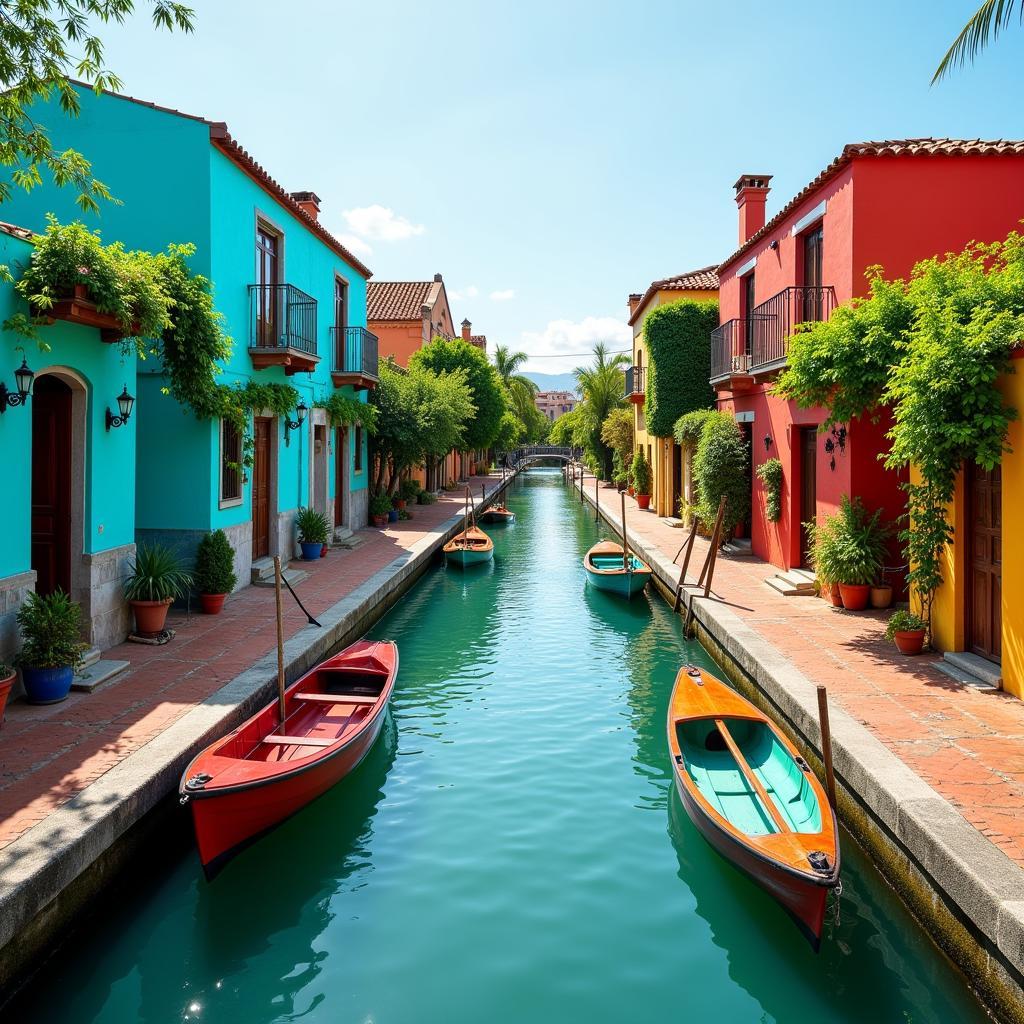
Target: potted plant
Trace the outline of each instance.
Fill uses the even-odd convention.
[[[175,552],[160,544],[140,544],[137,549],[135,559],[125,580],[125,595],[134,613],[136,624],[136,633],[141,636],[154,636],[160,633],[164,628],[169,607],[174,600],[186,596],[193,584],[192,574],[183,568]]]
[[[629,497],[634,497],[635,495],[634,479],[632,465],[630,465],[627,470],[626,475],[626,492]]]
[[[836,578],[845,609],[862,610],[868,606],[871,585],[879,576],[884,565],[885,541],[888,531],[881,521],[881,510],[868,514],[860,499],[842,495],[839,510],[835,515],[835,535],[838,559]]]
[[[376,494],[370,497],[369,510],[373,524],[378,527],[383,527],[387,525],[389,513],[392,507],[391,498],[385,494]]]
[[[16,677],[15,669],[10,665],[0,661],[0,726],[2,726],[5,708],[9,695]]]
[[[227,594],[232,592],[238,579],[234,571],[234,552],[223,530],[219,529],[205,535],[198,546],[195,570],[195,583],[198,590],[201,610],[206,614],[219,614],[223,607]]]
[[[650,504],[651,472],[642,448],[637,450],[632,463],[632,470],[637,503],[640,509],[648,509]]]
[[[295,518],[295,525],[299,533],[299,544],[302,551],[302,559],[308,561],[319,559],[322,555],[323,547],[327,542],[330,525],[325,515],[314,509],[307,507],[300,507],[297,511]]]
[[[46,597],[31,592],[16,616],[22,639],[22,647],[16,659],[21,671],[28,701],[33,704],[52,704],[64,700],[70,691],[74,674],[81,664],[86,645],[80,640],[81,620],[81,607],[59,589]]]
[[[822,523],[810,522],[802,524],[807,532],[810,560],[815,570],[819,595],[830,601],[833,607],[842,607],[843,603],[838,583],[839,565],[839,548],[835,535],[836,516],[828,516]]]
[[[387,513],[388,523],[396,523],[399,519],[399,511],[394,496],[389,496],[390,506]]]
[[[436,503],[438,499],[436,494],[430,491],[422,490],[417,497],[417,503],[421,505],[430,505]]]
[[[886,638],[894,642],[899,650],[906,655],[918,655],[922,651],[927,628],[927,623],[917,615],[905,609],[901,609],[893,613],[888,622],[886,630]]]
[[[421,491],[420,484],[415,480],[408,478],[401,482],[398,494],[394,501],[394,507],[400,510],[405,509],[409,503],[415,503]]]
[[[877,609],[886,609],[891,605],[893,596],[893,587],[881,580],[881,582],[872,583],[870,590],[870,607]]]

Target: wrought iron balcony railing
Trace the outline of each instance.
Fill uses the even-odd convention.
[[[333,374],[358,376],[376,381],[378,377],[378,337],[362,327],[331,327],[333,349]]]
[[[625,387],[624,396],[628,399],[634,396],[645,396],[646,368],[641,366],[633,366],[625,369]]]
[[[787,356],[789,340],[798,324],[828,320],[836,304],[834,288],[830,286],[794,286],[785,289],[754,308],[750,314],[750,365],[752,369],[784,362]]]
[[[263,351],[270,350],[291,349],[310,356],[317,356],[317,302],[315,298],[288,284],[262,285],[249,285],[250,305],[250,349]]]
[[[749,321],[743,318],[729,320],[714,330],[711,335],[711,360],[710,375],[712,380],[726,376],[732,373],[746,373],[750,367],[750,340]]]

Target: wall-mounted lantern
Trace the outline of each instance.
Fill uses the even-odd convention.
[[[113,415],[108,407],[106,410],[106,427],[107,431],[113,428],[117,428],[126,424],[130,418],[133,408],[136,399],[128,393],[125,385],[121,393],[116,399],[119,411],[118,415]]]
[[[286,417],[284,422],[285,430],[285,441],[287,447],[290,442],[290,431],[299,428],[305,420],[308,412],[308,407],[301,400],[299,404],[296,408],[296,420],[291,420]]]
[[[770,449],[773,443],[773,438],[769,435],[764,436],[764,445],[766,452]]]
[[[34,377],[34,373],[28,366],[23,356],[22,365],[15,372],[15,377],[17,392],[10,392],[4,383],[0,381],[0,415],[4,412],[8,406],[14,406],[25,405],[30,396]]]

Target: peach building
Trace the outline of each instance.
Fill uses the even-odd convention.
[[[574,393],[567,391],[539,391],[535,397],[535,403],[537,408],[545,418],[552,422],[560,416],[573,411],[578,399]]]

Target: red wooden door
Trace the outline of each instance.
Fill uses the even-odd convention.
[[[256,417],[254,423],[254,453],[252,501],[253,559],[266,558],[270,552],[269,538],[270,534],[270,460],[272,429],[272,419],[264,417]]]
[[[800,565],[808,568],[811,564],[809,534],[804,524],[815,522],[817,513],[816,504],[816,463],[818,434],[816,427],[800,429],[800,453],[801,481],[800,504]]]
[[[998,662],[1001,657],[1001,467],[988,471],[970,464],[967,476],[969,499],[968,542],[968,575],[967,642],[971,651],[987,659]]]
[[[337,427],[335,433],[335,525],[342,525],[344,521],[344,515],[345,451],[347,444],[347,434],[345,428]]]
[[[59,588],[70,595],[71,587],[71,425],[72,393],[70,387],[57,377],[46,375],[36,381],[31,401],[32,411],[32,459],[31,566],[37,572],[36,592],[45,595]]]

